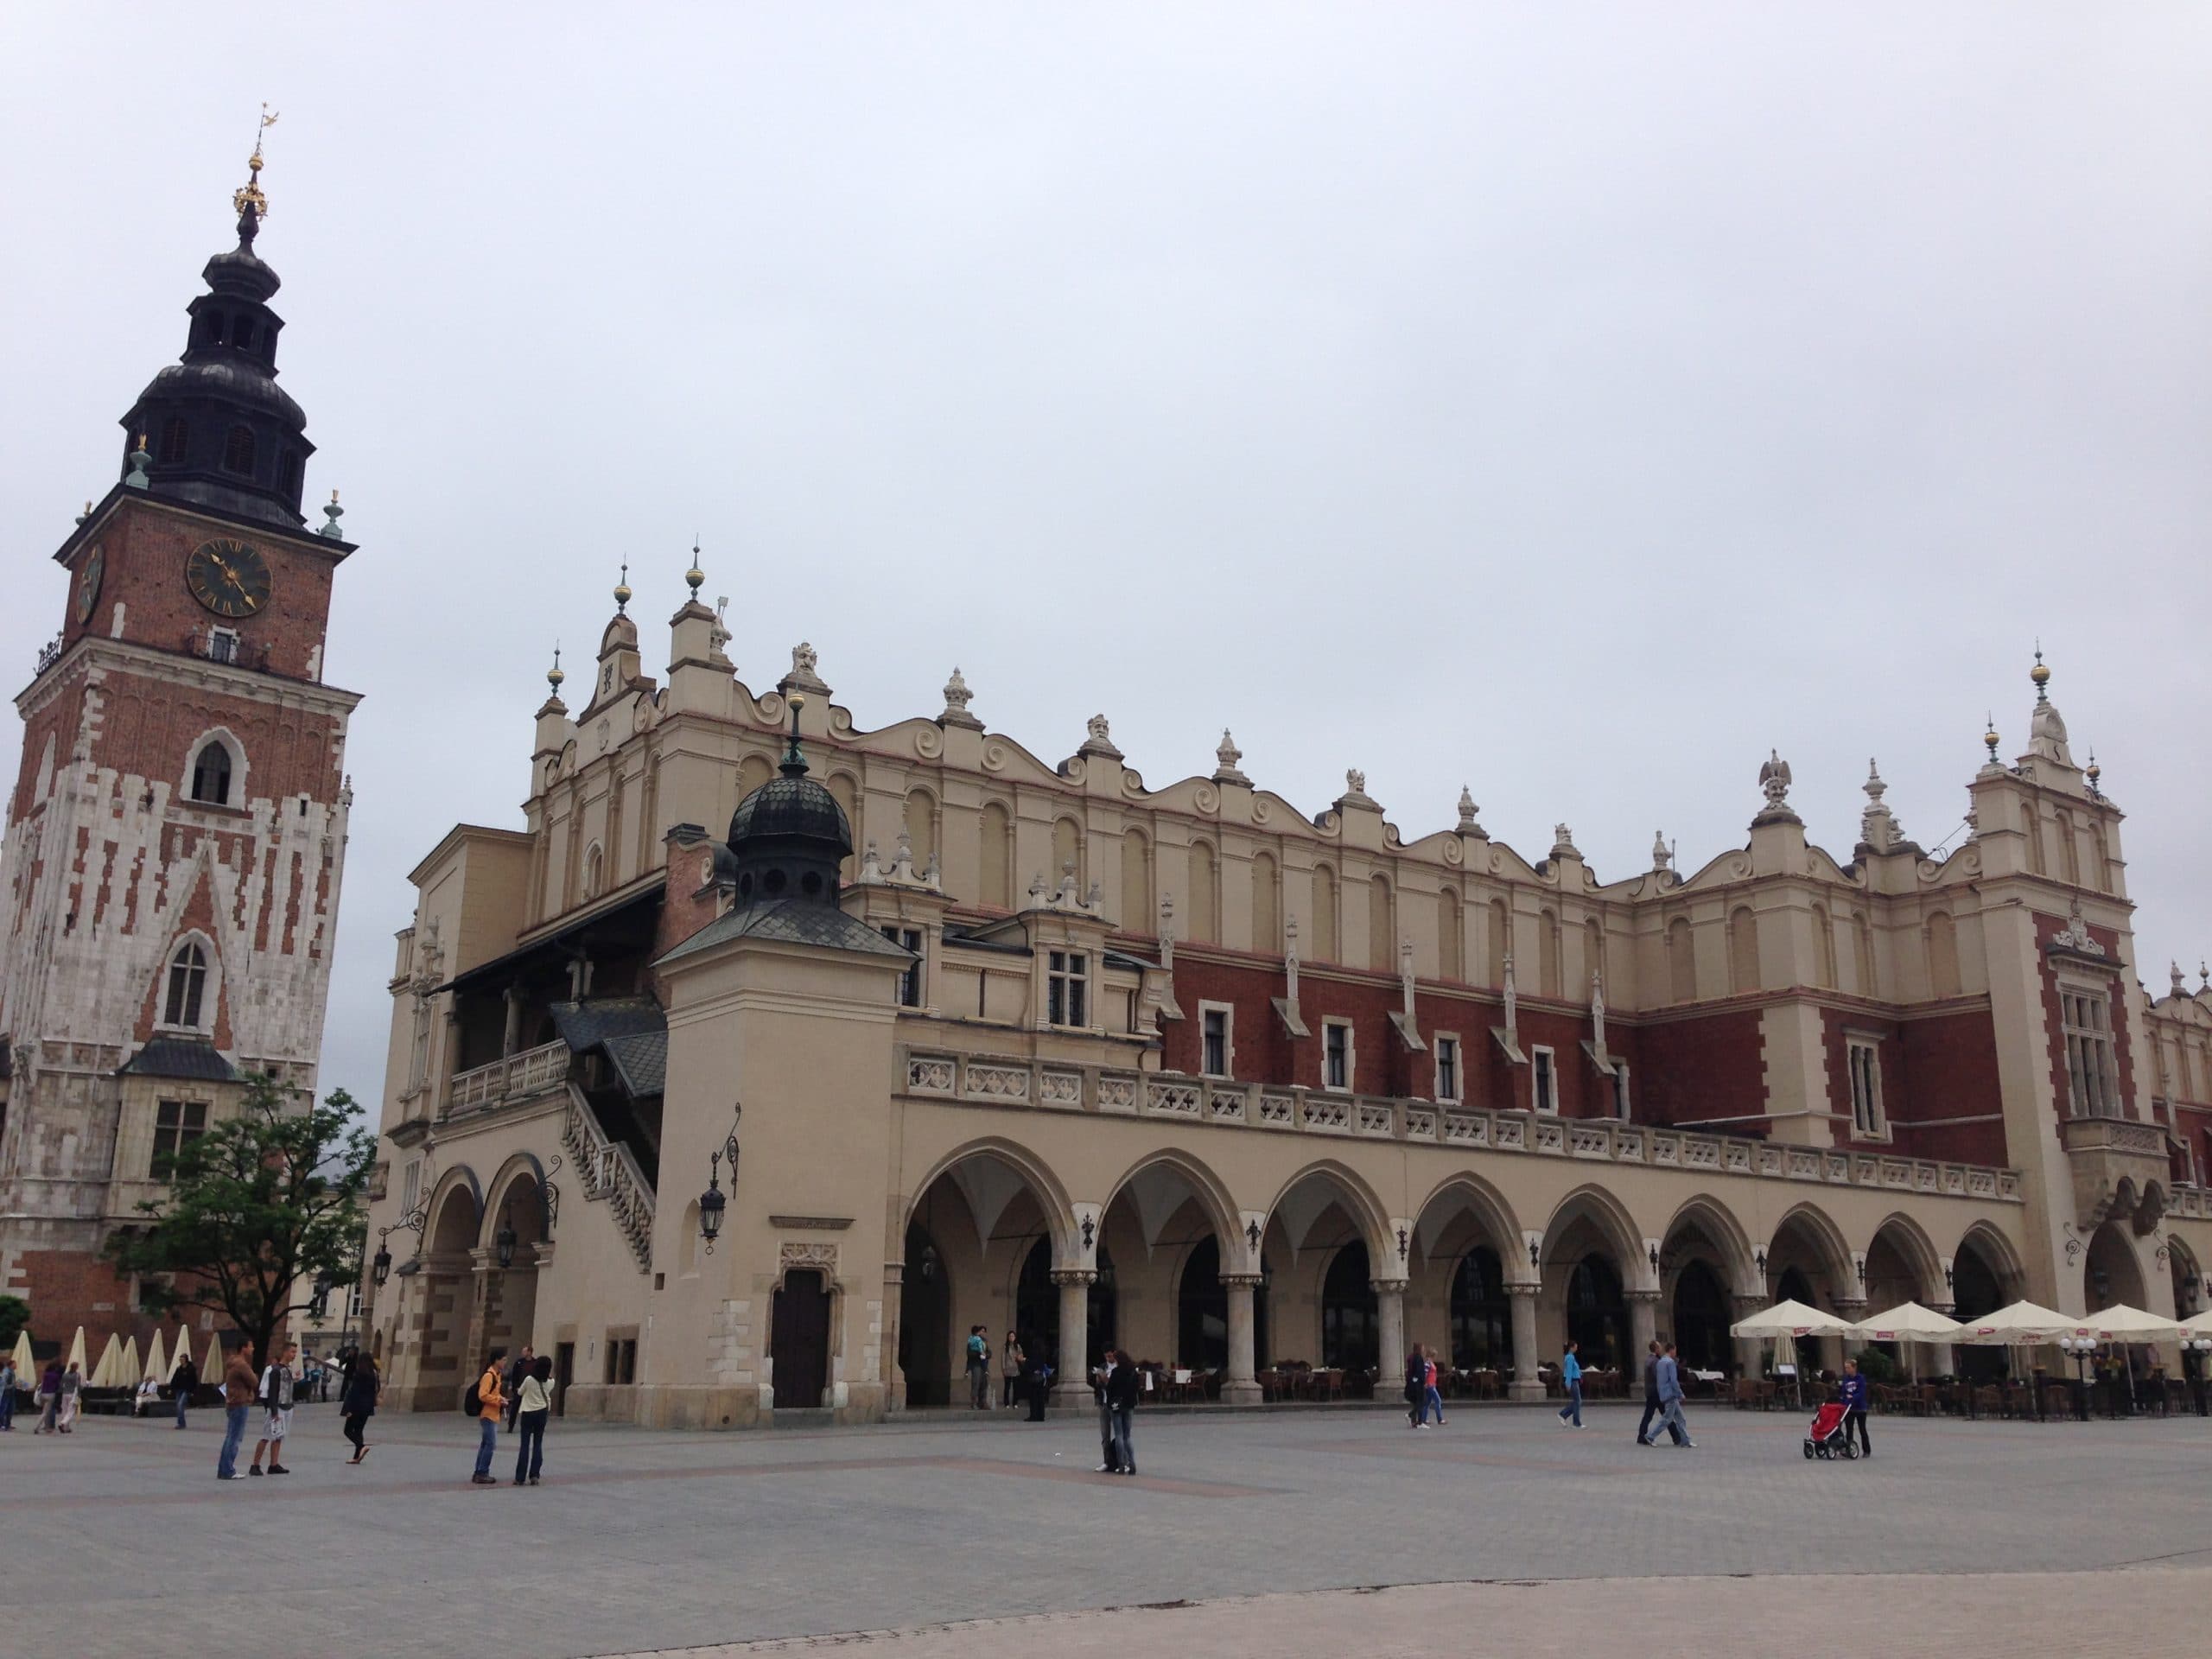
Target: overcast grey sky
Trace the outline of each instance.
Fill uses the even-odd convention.
[[[16,575],[0,635],[20,684],[64,613],[66,579],[46,556],[114,476],[120,414],[181,342],[200,264],[224,245],[259,102],[273,105],[262,252],[283,276],[283,382],[309,413],[311,498],[340,487],[359,550],[340,572],[327,673],[364,694],[349,752],[357,794],[324,1077],[372,1103],[381,1089],[392,935],[412,907],[404,874],[455,819],[518,825],[533,711],[555,638],[589,651],[626,556],[654,672],[696,531],[747,683],[772,684],[803,636],[861,726],[933,712],[957,661],[986,721],[1050,759],[1071,753],[1095,710],[1153,785],[1207,769],[1228,724],[1255,780],[1318,810],[1356,765],[1408,838],[1449,823],[1464,780],[1493,833],[1538,857],[1563,819],[1603,879],[1643,868],[1662,826],[1690,867],[1745,839],[1760,760],[1780,749],[1813,838],[1848,860],[1872,754],[1908,833],[1931,847],[1959,825],[1986,709],[2019,753],[2039,633],[2077,747],[2094,746],[2121,805],[2145,979],[2212,948],[2203,686],[2212,493],[2212,10],[2202,5],[1916,4],[988,6],[11,7],[0,41],[0,176],[14,220],[0,320],[0,517]]]

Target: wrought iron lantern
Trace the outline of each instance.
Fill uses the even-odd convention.
[[[719,1168],[721,1154],[718,1151],[710,1155],[710,1181],[709,1189],[701,1195],[698,1201],[700,1230],[708,1254],[711,1255],[723,1223],[728,1198],[719,1186]]]
[[[498,1266],[504,1270],[512,1267],[518,1238],[511,1224],[511,1213],[508,1208],[503,1207],[500,1226],[494,1237],[494,1249]]]
[[[372,1261],[372,1279],[374,1286],[382,1287],[387,1282],[391,1270],[392,1258],[389,1249],[380,1242],[379,1246]]]

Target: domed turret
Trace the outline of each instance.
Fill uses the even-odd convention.
[[[737,903],[741,906],[793,897],[834,904],[838,895],[841,862],[854,851],[850,828],[842,808],[826,787],[811,779],[798,736],[798,715],[805,700],[802,693],[789,696],[792,721],[791,737],[779,775],[741,801],[730,822],[728,842],[735,863]]]
[[[238,245],[208,260],[202,274],[209,291],[192,300],[187,346],[180,361],[158,372],[125,415],[125,474],[143,481],[149,493],[290,528],[300,526],[305,464],[315,448],[304,436],[305,415],[291,397],[276,385],[276,350],[283,321],[268,306],[281,280],[253,250],[267,201],[257,184],[263,159],[257,143],[248,184],[236,193]],[[140,475],[130,459],[143,443],[151,465]]]

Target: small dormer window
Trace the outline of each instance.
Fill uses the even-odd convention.
[[[1078,1027],[1087,1025],[1087,956],[1084,952],[1053,950],[1048,955],[1047,1023],[1055,1026]]]

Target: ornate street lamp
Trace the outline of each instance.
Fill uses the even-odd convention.
[[[494,1249],[498,1266],[503,1270],[512,1268],[518,1243],[518,1237],[511,1224],[509,1207],[503,1206],[501,1224],[494,1238]]]
[[[711,1255],[723,1223],[728,1198],[720,1188],[718,1178],[721,1152],[710,1154],[710,1187],[699,1197],[699,1224],[707,1254]]]
[[[372,1262],[372,1282],[378,1287],[383,1287],[388,1281],[392,1265],[392,1257],[388,1249],[380,1241],[379,1247]]]

